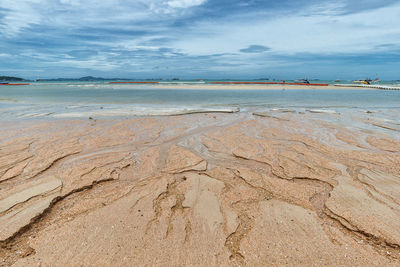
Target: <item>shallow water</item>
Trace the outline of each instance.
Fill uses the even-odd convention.
[[[378,110],[400,110],[400,91],[368,90],[321,90],[315,89],[297,90],[213,90],[155,89],[151,87],[138,85],[124,85],[100,83],[34,83],[28,86],[0,86],[0,103],[1,117],[17,117],[21,118],[50,116],[55,117],[119,116],[142,115],[173,115],[197,112],[235,112],[238,108],[242,111],[263,110],[278,108],[289,108],[299,112],[309,109],[325,110],[329,113],[338,112],[343,109]]]

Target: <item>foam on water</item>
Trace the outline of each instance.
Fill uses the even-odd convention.
[[[313,113],[317,113],[332,114],[339,114],[336,110],[322,109],[306,109],[306,111]]]
[[[67,112],[54,114],[51,116],[58,118],[72,118],[95,117],[106,117],[115,116],[119,117],[124,116],[169,116],[190,114],[201,113],[232,113],[239,112],[239,108],[171,108],[149,107],[144,108],[144,107],[132,107],[130,108],[100,109],[88,111],[74,112]]]

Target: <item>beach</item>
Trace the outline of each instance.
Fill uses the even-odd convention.
[[[194,0],[98,1],[63,0],[58,1],[0,0],[0,267],[91,267],[116,266],[182,267],[325,266],[400,266],[400,1],[357,0],[323,1]]]
[[[400,126],[396,111],[386,108],[365,109],[289,108],[256,108],[250,111],[149,116],[74,118],[31,118],[0,121],[0,266],[109,266],[160,266],[185,265],[208,266],[310,265],[351,266],[357,265],[398,266],[400,262],[400,166]]]

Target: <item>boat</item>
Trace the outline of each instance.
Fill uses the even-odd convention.
[[[353,81],[353,83],[358,84],[363,84],[367,85],[370,84],[371,80],[370,79],[367,79],[363,80],[357,80]]]
[[[356,84],[369,84],[371,83],[365,80],[354,80],[353,83]]]
[[[294,83],[299,84],[310,84],[310,82],[306,79],[298,79],[297,81],[296,79]]]
[[[357,80],[353,81],[353,83],[360,84],[361,84],[370,85],[368,84],[379,82],[380,80],[381,79],[377,78],[373,80],[369,79],[371,78],[367,78],[363,80]]]

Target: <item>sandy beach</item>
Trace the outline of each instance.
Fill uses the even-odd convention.
[[[195,114],[178,116],[91,120],[87,119],[25,120],[17,124],[1,121],[0,144],[0,266],[108,266],[172,266],[177,265],[216,266],[304,265],[355,266],[398,266],[400,262],[400,142],[399,138],[400,126],[396,121],[378,119],[377,115],[366,113],[362,117],[313,110],[299,113],[278,110],[266,112],[225,114],[221,113]]]
[[[128,267],[133,266],[160,267],[347,266],[400,266],[400,1],[358,0],[323,1],[187,0],[104,1],[65,0],[61,1],[0,0],[0,267]]]

